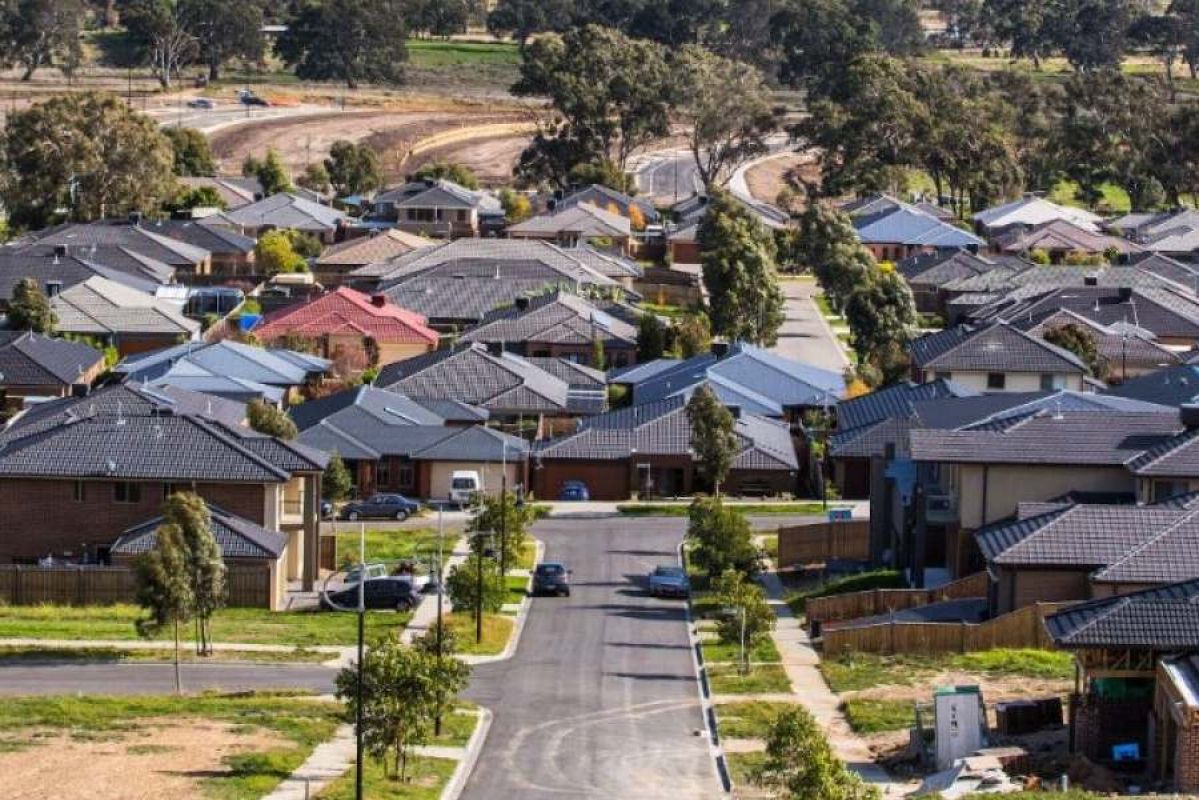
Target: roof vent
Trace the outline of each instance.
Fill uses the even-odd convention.
[[[520,296],[515,299],[515,308],[518,310],[526,310],[529,308],[530,298],[527,296]]]
[[[68,255],[69,247],[65,242],[54,245],[53,253],[57,257],[64,257]]]
[[[1180,422],[1188,429],[1192,429],[1199,428],[1199,405],[1195,404],[1184,404],[1180,406]]]
[[[376,293],[371,295],[370,300],[373,306],[381,308],[385,306],[387,302],[387,299],[385,295],[381,293]]]
[[[1091,273],[1084,276],[1084,286],[1094,287],[1098,286],[1099,278],[1098,274],[1094,273]]]

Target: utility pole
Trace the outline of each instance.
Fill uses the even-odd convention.
[[[502,440],[502,460],[500,510],[500,533],[501,537],[500,556],[500,573],[502,582],[506,582],[507,552],[506,532],[507,488],[506,453],[507,443]]]
[[[363,781],[364,742],[363,729],[364,676],[365,598],[366,568],[365,555],[365,522],[360,527],[360,554],[357,613],[358,617],[357,630],[357,665],[356,700],[356,757],[355,796],[356,800],[364,800]]]
[[[443,516],[444,506],[438,505],[438,549],[436,578],[437,586],[436,644],[439,669],[441,666],[444,655],[443,650],[443,588],[442,584],[444,575],[443,562]],[[440,736],[442,726],[441,691],[439,687],[438,692],[437,712],[434,722],[434,737]]]
[[[484,586],[483,573],[483,539],[479,538],[475,546],[477,563],[476,600],[475,618],[476,626],[476,644],[481,644],[483,633],[482,623]],[[481,532],[475,535],[481,537]]]

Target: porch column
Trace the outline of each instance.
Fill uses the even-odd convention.
[[[319,573],[320,551],[320,505],[322,476],[319,472],[304,476],[303,521],[303,548],[302,587],[305,592],[312,591]]]

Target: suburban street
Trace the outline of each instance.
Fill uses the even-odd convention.
[[[779,332],[777,344],[773,348],[779,355],[830,370],[842,371],[850,364],[833,333],[821,316],[819,310],[811,300],[812,296],[818,289],[814,281],[802,280],[787,280],[779,283],[786,297],[785,320]]]
[[[650,197],[657,203],[673,204],[703,191],[703,184],[691,152],[685,149],[672,149],[652,152],[638,158],[633,168],[639,193]]]
[[[52,663],[12,662],[0,665],[0,695],[113,694],[168,694],[174,692],[174,665],[169,663],[77,663],[57,661]],[[214,664],[182,664],[182,682],[186,691],[195,692],[206,690],[241,691],[257,689],[300,689],[324,693],[332,691],[336,670],[313,664],[212,663]]]
[[[535,598],[517,652],[511,660],[478,667],[467,697],[490,708],[496,716],[463,797],[473,800],[488,798],[700,798],[720,796],[719,784],[705,738],[695,733],[704,727],[681,602],[650,599],[640,587],[645,574],[656,564],[672,562],[686,522],[680,518],[632,520],[608,519],[585,522],[541,522],[534,532],[546,544],[546,560],[564,560],[574,572],[572,598]]]

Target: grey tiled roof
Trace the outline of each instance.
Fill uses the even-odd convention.
[[[287,535],[281,532],[269,530],[251,521],[209,504],[211,523],[210,528],[224,558],[255,558],[272,559],[277,558],[283,553],[287,543]],[[159,516],[125,530],[110,548],[114,554],[136,555],[150,551],[156,546],[158,529],[164,521],[164,517]]]
[[[192,342],[128,357],[115,366],[114,372],[128,379],[149,381],[154,380],[179,381],[170,379],[204,377],[232,379],[277,387],[302,385],[310,376],[322,373],[328,369],[331,362],[317,356],[284,349],[256,347],[231,341],[223,341],[215,343]]]
[[[1030,296],[1013,303],[996,303],[972,316],[975,320],[1003,319],[1025,328],[1058,311],[1066,310],[1104,326],[1116,324],[1132,325],[1161,337],[1199,339],[1199,299],[1183,291],[1152,287],[1124,289],[1108,287],[1072,287],[1054,289]]]
[[[1087,367],[1076,355],[1000,321],[981,326],[960,326],[917,338],[911,342],[909,349],[914,365],[925,369],[1018,372],[1061,372],[1086,373]]]
[[[1050,636],[1056,646],[1064,648],[1107,647],[1152,650],[1162,652],[1199,649],[1199,578],[1121,596],[1080,604],[1046,617],[1045,624]]]
[[[506,308],[489,313],[476,328],[469,331],[461,338],[465,341],[508,343],[534,343],[582,345],[590,344],[598,336],[607,346],[632,348],[636,346],[637,328],[600,310],[583,298],[565,292],[556,292],[531,299],[526,309]]]
[[[0,299],[9,300],[17,284],[24,278],[33,278],[45,292],[47,284],[57,284],[60,289],[66,289],[98,275],[137,289],[152,292],[159,286],[170,282],[174,275],[174,269],[164,264],[130,258],[128,254],[110,249],[96,254],[59,256],[43,248],[19,249],[0,246]]]
[[[937,287],[941,286],[952,281],[970,277],[994,270],[1012,271],[1012,267],[1006,263],[993,261],[965,250],[945,250],[927,254],[915,255],[899,262],[896,267],[910,284]]]
[[[280,229],[292,229],[313,232],[329,232],[348,219],[344,213],[333,208],[322,205],[294,194],[279,193],[205,219],[203,225],[226,225],[234,228],[257,229],[267,226]]]
[[[80,381],[85,374],[103,360],[103,353],[88,345],[28,332],[10,331],[0,331],[0,386],[27,386],[64,387]]]
[[[582,203],[590,203],[606,208],[610,203],[614,203],[621,209],[621,213],[627,216],[629,206],[636,205],[641,211],[647,222],[656,222],[660,216],[653,203],[646,199],[632,196],[622,193],[601,184],[592,184],[578,189],[557,201],[556,207],[561,209]]]
[[[105,336],[116,335],[142,335],[151,334],[191,339],[200,332],[200,323],[184,316],[178,306],[106,278],[97,276],[71,287],[51,298],[50,302],[58,320],[57,330],[68,333]]]
[[[1172,406],[1179,406],[1196,402],[1199,398],[1199,366],[1184,364],[1163,369],[1130,379],[1107,390],[1106,394],[1135,399]]]
[[[1150,477],[1188,477],[1199,476],[1199,428],[1189,430],[1153,446],[1129,462],[1129,469],[1139,476]]]
[[[1148,506],[1074,504],[1057,511],[985,527],[976,532],[975,537],[983,554],[989,561],[1006,566],[1074,566],[1100,568],[1115,562],[1193,512]]]
[[[453,278],[461,274],[460,280],[537,281],[547,284],[613,286],[616,282],[596,271],[564,249],[546,241],[536,240],[464,238],[433,247],[421,249],[379,265],[369,265],[353,272],[352,276],[377,278],[386,288],[418,278]]]
[[[518,237],[522,235],[531,236],[568,234],[590,238],[595,237],[619,237],[628,238],[632,233],[630,220],[626,217],[586,203],[571,206],[552,213],[533,217],[525,221],[508,227],[509,234]]]
[[[466,428],[450,429],[445,437],[414,452],[412,458],[425,460],[501,462],[504,458],[511,460],[522,458],[529,448],[528,443],[523,439],[492,429],[481,426],[471,426]]]
[[[848,430],[896,416],[912,415],[916,401],[945,397],[960,397],[973,396],[975,392],[945,379],[938,379],[927,383],[917,384],[909,381],[896,384],[855,398],[843,400],[837,404],[837,424],[839,430]]]
[[[147,225],[135,225],[124,221],[107,220],[90,223],[68,223],[33,234],[29,239],[31,249],[41,252],[53,251],[55,245],[67,246],[69,253],[91,260],[94,248],[101,252],[105,248],[119,249],[140,255],[175,268],[189,268],[200,264],[212,256],[208,250],[166,236]]]

